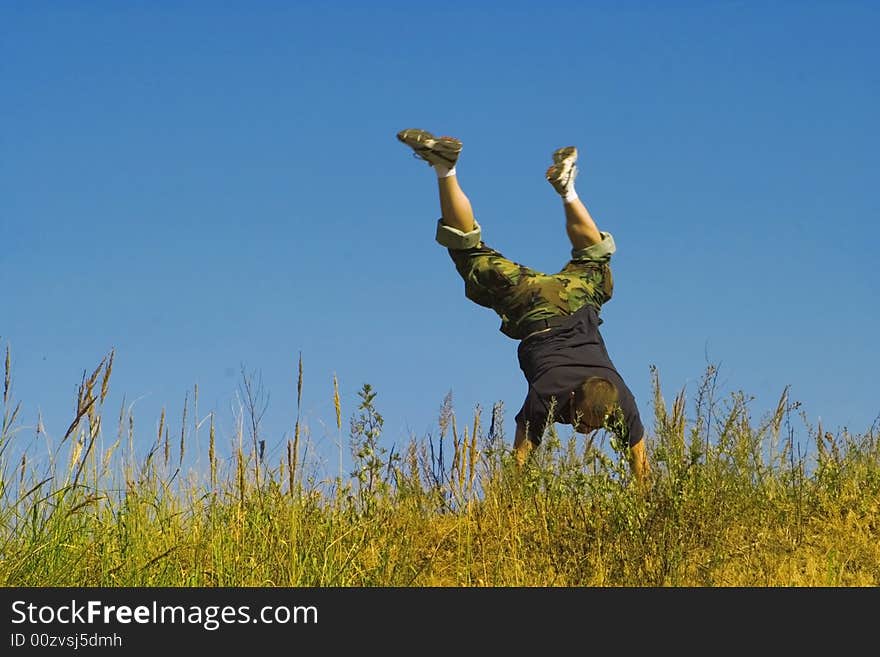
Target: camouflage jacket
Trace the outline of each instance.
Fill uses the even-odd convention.
[[[602,232],[602,242],[580,250],[572,250],[570,260],[558,273],[546,274],[511,261],[481,241],[481,227],[475,222],[475,229],[467,234],[438,222],[436,239],[441,245],[446,246],[458,272],[464,281],[466,297],[480,305],[494,310],[501,319],[500,331],[509,337],[520,340],[527,336],[526,325],[536,320],[572,314],[588,303],[598,309],[612,297],[614,285],[609,261],[616,248],[611,233]]]

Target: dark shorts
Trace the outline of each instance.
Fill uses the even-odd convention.
[[[544,333],[534,335],[521,341],[517,351],[520,366],[529,385],[523,405],[516,416],[517,423],[528,422],[529,436],[534,444],[540,444],[552,408],[554,422],[571,425],[570,392],[589,376],[600,376],[609,380],[617,387],[626,435],[617,437],[625,444],[634,445],[643,438],[644,429],[634,397],[611,361],[599,330],[600,320],[596,308],[588,305],[573,314],[569,321]]]

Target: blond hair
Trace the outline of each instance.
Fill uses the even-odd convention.
[[[608,414],[613,411],[619,400],[619,395],[616,386],[608,379],[597,376],[592,376],[587,378],[574,389],[571,412],[573,424],[577,427],[578,421],[590,429],[596,429],[602,426]]]

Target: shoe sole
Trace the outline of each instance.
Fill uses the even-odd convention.
[[[431,133],[423,130],[413,129],[401,130],[397,135],[398,140],[412,148],[417,155],[430,163],[429,156],[435,156],[443,160],[448,164],[454,164],[462,148],[462,142],[455,138],[446,136],[436,137]]]
[[[552,157],[554,164],[561,164],[565,160],[571,158],[576,161],[578,153],[576,147],[572,146],[568,146],[557,149],[554,153]]]
[[[577,148],[573,146],[568,146],[560,148],[553,152],[552,158],[554,163],[546,170],[545,178],[560,192],[560,187],[564,187],[563,180],[567,180],[572,174],[578,155]]]
[[[566,184],[562,181],[569,179],[574,165],[567,166],[559,165],[552,165],[547,171],[545,175],[547,181],[559,191]]]

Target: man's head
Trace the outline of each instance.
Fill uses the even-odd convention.
[[[605,378],[596,376],[587,378],[571,392],[571,414],[572,424],[576,430],[585,433],[602,427],[606,417],[615,407],[619,401],[619,397],[617,389],[612,382]]]

